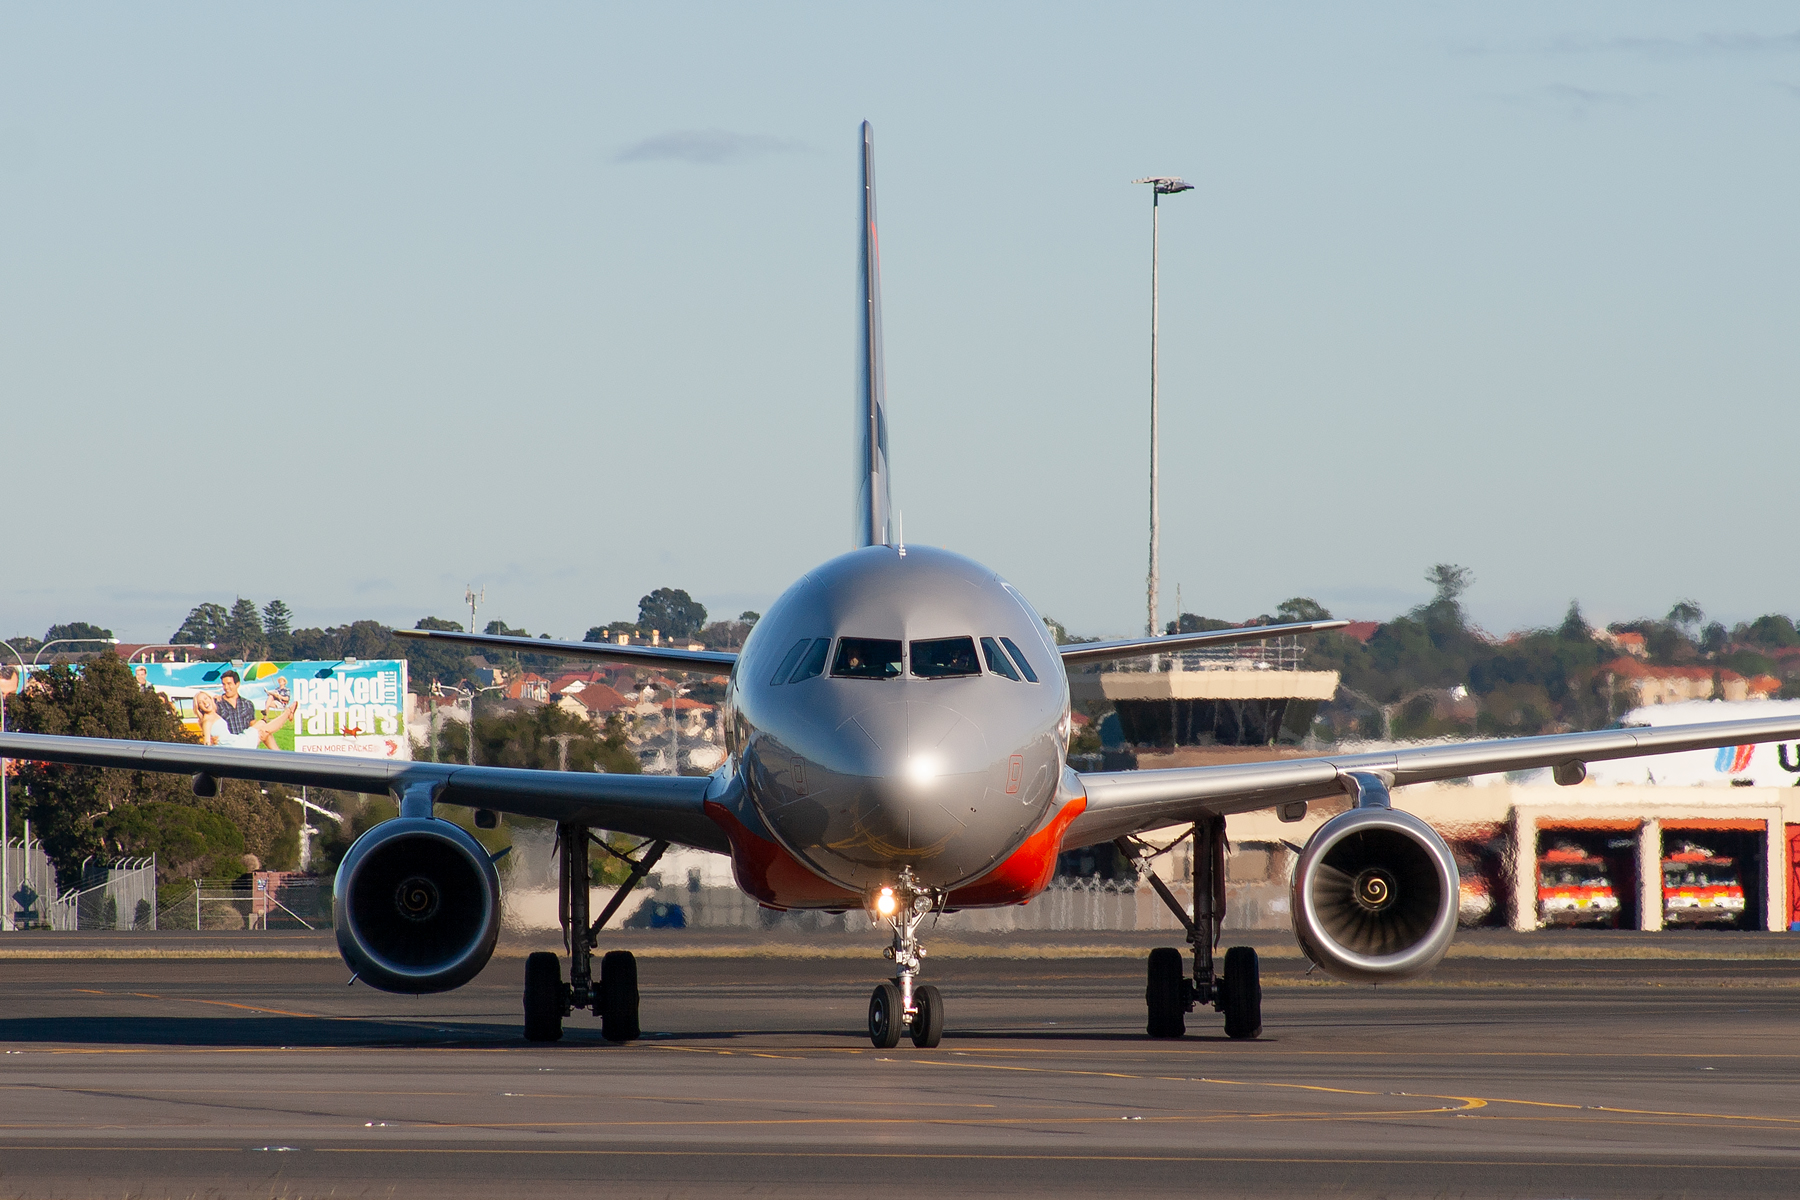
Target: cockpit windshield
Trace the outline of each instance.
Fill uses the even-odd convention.
[[[1011,639],[1006,637],[1002,637],[999,639],[1010,653],[1027,680],[1034,684],[1038,682],[1038,677],[1025,656]]]
[[[898,677],[903,671],[902,642],[894,640],[844,637],[840,639],[831,672],[833,677],[844,678],[885,679]]]
[[[916,640],[911,643],[911,669],[913,676],[921,678],[946,678],[977,675],[981,673],[973,638],[965,636],[930,640]]]
[[[812,647],[795,670],[789,682],[798,682],[820,676],[824,671],[832,640],[828,638],[819,638],[814,640]]]
[[[1016,682],[1020,680],[1019,674],[993,637],[982,637],[981,646],[989,670],[995,674]]]

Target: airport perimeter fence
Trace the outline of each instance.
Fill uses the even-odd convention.
[[[1062,878],[1025,905],[950,912],[934,918],[937,929],[975,933],[1180,931],[1181,924],[1148,884],[1092,878]],[[763,908],[735,888],[670,886],[647,891],[642,899],[626,906],[625,928],[658,929],[764,930],[774,932],[869,932],[875,926],[865,912],[779,912]],[[1226,930],[1282,930],[1290,928],[1288,893],[1284,882],[1227,886]],[[1171,881],[1171,892],[1191,911],[1191,888]]]
[[[289,875],[279,872],[259,872],[246,878],[183,881],[165,887],[157,919],[162,929],[251,930],[323,930],[332,928],[330,881],[311,876]]]
[[[7,894],[5,901],[13,929],[48,929],[58,931],[93,930],[152,930],[157,928],[158,898],[154,856],[121,860],[108,868],[85,862],[79,884],[58,893],[55,868],[40,843],[11,839],[5,845]]]

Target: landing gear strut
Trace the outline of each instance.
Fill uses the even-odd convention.
[[[904,868],[895,887],[880,889],[873,910],[878,919],[886,919],[893,930],[893,943],[884,953],[896,965],[895,979],[878,984],[870,999],[868,1018],[869,1036],[874,1047],[884,1049],[896,1047],[904,1032],[920,1049],[939,1046],[944,1026],[944,1006],[940,990],[932,985],[914,986],[926,952],[916,937],[917,928],[926,916],[939,907],[941,898],[918,886],[910,868]]]
[[[532,1041],[553,1041],[561,1039],[563,1020],[576,1009],[591,1008],[602,1021],[602,1037],[619,1043],[640,1037],[637,965],[630,951],[611,951],[603,956],[596,980],[591,957],[601,930],[669,846],[666,841],[655,841],[636,859],[615,851],[584,825],[562,823],[559,827],[559,913],[570,958],[569,981],[563,983],[558,955],[548,952],[534,953],[527,958],[524,995],[525,1037]],[[590,843],[631,866],[630,873],[596,919],[589,922]]]
[[[1232,947],[1226,951],[1222,973],[1215,970],[1215,950],[1224,921],[1224,818],[1210,815],[1196,822],[1189,835],[1193,840],[1193,910],[1191,916],[1150,866],[1147,846],[1124,836],[1115,843],[1151,885],[1182,924],[1195,957],[1192,978],[1184,976],[1180,951],[1169,947],[1151,951],[1146,990],[1148,1036],[1174,1039],[1185,1034],[1185,1015],[1199,1005],[1209,1005],[1225,1015],[1225,1033],[1232,1039],[1255,1038],[1261,1031],[1261,991],[1257,953],[1252,947]]]

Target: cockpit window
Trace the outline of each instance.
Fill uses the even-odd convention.
[[[1016,682],[1020,680],[1020,676],[994,638],[984,636],[981,640],[981,646],[989,671]]]
[[[790,673],[812,643],[812,639],[804,638],[795,644],[781,661],[770,681],[770,687],[785,683]]]
[[[1037,675],[1019,648],[1010,638],[1001,636],[1000,640],[1017,664],[1027,681],[1035,684],[1039,681]]]
[[[913,641],[910,646],[912,675],[922,678],[947,678],[981,674],[973,638],[965,637]]]
[[[851,678],[886,679],[898,677],[902,673],[903,663],[902,643],[897,640],[854,638],[840,638],[831,673],[834,677]]]
[[[794,672],[789,682],[794,683],[813,678],[822,674],[825,668],[831,643],[830,638],[820,638],[814,640],[811,648]]]

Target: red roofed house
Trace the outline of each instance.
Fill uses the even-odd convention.
[[[552,695],[579,692],[583,687],[593,684],[606,684],[607,674],[601,669],[591,669],[586,671],[564,673],[556,677],[548,686],[548,692]]]
[[[1648,659],[1648,648],[1643,634],[1635,632],[1625,632],[1615,633],[1605,630],[1596,630],[1594,636],[1599,641],[1640,659]]]
[[[624,712],[630,710],[631,702],[613,688],[604,683],[594,682],[581,685],[578,689],[564,690],[557,694],[557,705],[565,711],[598,724],[603,724],[608,716],[616,712]]]
[[[1701,666],[1681,667],[1648,665],[1627,656],[1606,663],[1602,669],[1611,673],[1630,689],[1638,706],[1717,698],[1729,701],[1768,698],[1780,691],[1780,681],[1771,676],[1759,676],[1754,680],[1747,680],[1735,671]]]
[[[549,699],[551,690],[548,681],[543,677],[531,672],[526,672],[521,676],[509,682],[505,694],[509,699],[522,700],[545,701]]]

